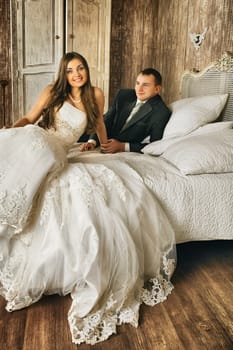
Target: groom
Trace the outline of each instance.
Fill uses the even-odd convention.
[[[100,145],[102,153],[112,153],[129,151],[132,152],[141,152],[141,150],[148,142],[152,142],[161,139],[163,134],[164,129],[170,117],[171,113],[163,101],[160,95],[162,80],[160,73],[156,70],[152,68],[147,68],[140,72],[136,80],[135,89],[121,89],[117,95],[113,104],[104,116],[105,123],[108,137],[108,143]],[[81,150],[92,150],[99,145],[97,137],[95,134],[90,136],[89,140],[81,145]]]

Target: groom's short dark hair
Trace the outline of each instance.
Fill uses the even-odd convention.
[[[156,85],[161,85],[162,83],[162,77],[160,73],[156,69],[152,68],[145,68],[147,69],[143,69],[139,74],[146,75],[153,75],[155,80]]]

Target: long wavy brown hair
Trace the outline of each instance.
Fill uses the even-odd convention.
[[[55,128],[55,113],[61,108],[63,104],[68,98],[68,96],[71,91],[71,87],[68,82],[66,77],[67,71],[67,65],[71,60],[76,58],[80,60],[85,68],[87,73],[87,82],[81,88],[81,97],[87,116],[87,125],[86,132],[91,133],[95,131],[96,123],[97,118],[99,113],[98,106],[95,97],[94,92],[94,88],[91,83],[89,67],[87,62],[85,58],[80,54],[76,52],[69,52],[64,54],[60,62],[57,77],[51,89],[51,97],[46,108],[44,109],[42,114],[42,118],[38,125],[46,129],[53,127]]]

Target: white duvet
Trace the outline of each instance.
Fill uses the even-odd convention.
[[[161,158],[156,158],[151,160],[155,167],[154,172],[154,177],[152,174],[145,177],[145,181],[153,190],[163,207],[175,231],[177,243],[188,241],[199,240],[233,239],[233,173],[192,175],[182,176],[172,165],[167,163],[165,159]]]
[[[101,157],[124,160],[129,166],[138,172],[161,204],[175,231],[176,239],[177,243],[189,241],[202,240],[229,239],[233,239],[233,173],[206,174],[198,175],[183,175],[178,169],[165,159],[161,157],[155,157],[147,154],[123,153],[112,155],[105,155],[93,152],[81,154],[82,162],[90,162],[92,157],[98,158],[101,163]],[[70,154],[70,161],[72,161],[72,151]]]

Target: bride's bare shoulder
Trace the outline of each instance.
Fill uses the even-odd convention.
[[[104,96],[104,93],[102,89],[98,87],[94,87],[94,91],[95,97],[98,97],[96,98]]]

